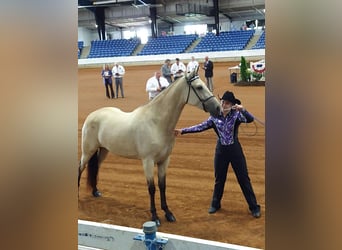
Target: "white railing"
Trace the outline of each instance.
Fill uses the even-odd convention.
[[[190,61],[192,56],[199,60],[205,59],[203,58],[208,55],[211,60],[220,61],[240,61],[242,56],[250,60],[260,60],[265,58],[265,49],[257,49],[253,50],[229,51],[204,52],[194,53],[171,54],[138,56],[120,57],[92,58],[90,59],[78,59],[78,67],[89,67],[101,65],[108,63],[109,64],[113,64],[114,62],[118,62],[127,65],[161,64],[162,65],[167,58],[173,61],[178,58],[183,61]]]
[[[101,249],[114,250],[120,249],[121,250],[147,250],[144,241],[134,240],[135,237],[143,235],[143,230],[139,229],[94,222],[78,220],[78,250],[97,250]],[[255,248],[206,240],[159,232],[156,232],[156,239],[167,239],[167,243],[161,248],[167,250],[194,250],[192,249],[201,250],[257,250]]]

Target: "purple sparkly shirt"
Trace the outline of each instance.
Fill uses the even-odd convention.
[[[242,111],[232,110],[227,114],[225,118],[222,113],[216,118],[211,116],[205,121],[197,125],[185,128],[182,129],[182,134],[191,133],[195,133],[204,131],[213,128],[218,136],[221,144],[224,145],[230,145],[237,141],[238,127],[241,123],[249,123],[254,121],[254,117],[246,110]]]

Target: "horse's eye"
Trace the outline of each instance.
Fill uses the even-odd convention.
[[[197,90],[202,90],[204,88],[201,86],[196,87]]]

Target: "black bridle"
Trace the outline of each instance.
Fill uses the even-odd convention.
[[[197,75],[193,76],[193,77],[189,79],[186,76],[186,80],[189,87],[187,96],[186,103],[187,104],[189,99],[190,93],[190,88],[192,88],[195,94],[198,98],[202,104],[204,111],[207,112],[206,108],[205,107],[205,102],[206,102],[212,98],[214,98],[214,95],[212,95],[209,97],[203,100],[201,98],[198,94],[196,90],[192,85],[191,83],[197,79],[199,79],[199,77],[200,76]]]

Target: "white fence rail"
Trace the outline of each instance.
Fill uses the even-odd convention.
[[[138,235],[143,235],[143,230],[139,229],[113,225],[87,221],[82,220],[78,220],[78,250],[96,250],[100,249],[113,250],[147,250],[144,242],[133,239]],[[167,243],[162,248],[166,250],[240,250],[257,250],[254,248],[219,242],[187,237],[159,232],[157,232],[155,236],[159,239],[167,239]]]
[[[141,65],[153,63],[158,64],[163,64],[166,59],[170,59],[172,62],[176,58],[180,58],[180,60],[189,61],[191,60],[191,56],[193,56],[198,60],[203,60],[205,56],[209,56],[210,59],[216,61],[240,61],[242,56],[246,57],[246,59],[253,60],[260,60],[265,58],[265,49],[256,49],[254,50],[249,50],[227,51],[211,52],[191,53],[173,54],[153,55],[139,56],[117,57],[96,58],[86,59],[78,59],[78,67],[95,67],[93,66],[109,63],[107,64],[112,64],[115,62],[119,62],[125,65]]]

